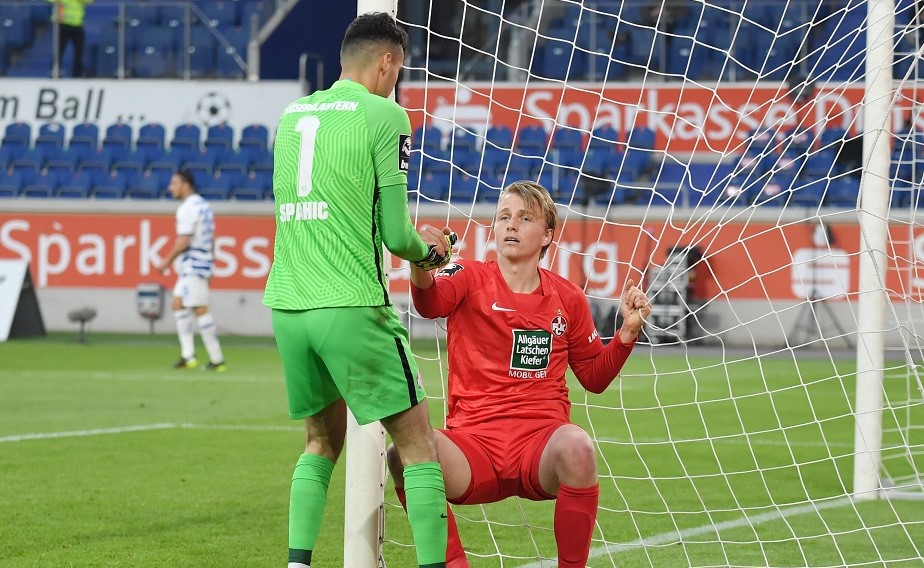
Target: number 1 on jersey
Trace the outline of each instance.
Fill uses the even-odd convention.
[[[295,130],[301,134],[299,150],[299,160],[297,180],[297,197],[305,197],[312,191],[312,180],[313,162],[317,131],[319,127],[319,120],[317,116],[311,115],[307,115],[298,120]]]

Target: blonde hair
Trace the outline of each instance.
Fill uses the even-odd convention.
[[[524,203],[526,210],[542,213],[546,220],[546,228],[554,234],[558,220],[557,207],[548,190],[538,183],[527,180],[520,180],[511,183],[501,191],[498,202],[508,194],[515,194],[520,196]],[[542,248],[539,259],[544,257],[551,243]]]

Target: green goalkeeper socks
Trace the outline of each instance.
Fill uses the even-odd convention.
[[[289,519],[289,562],[298,562],[309,565],[311,556],[320,528],[327,497],[327,492],[334,464],[331,460],[318,455],[305,453],[301,455],[295,468],[291,485]]]
[[[447,523],[445,487],[441,469],[438,462],[428,462],[405,466],[404,478],[408,517],[412,530],[416,547],[419,566],[440,567],[445,566],[447,539]]]

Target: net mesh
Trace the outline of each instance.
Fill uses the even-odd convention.
[[[892,147],[886,272],[878,277],[887,295],[883,379],[881,499],[853,500],[856,350],[870,348],[857,334],[858,275],[863,237],[857,220],[863,163],[862,120],[868,18],[866,2],[492,1],[399,3],[398,18],[410,32],[411,45],[398,95],[416,127],[409,185],[417,224],[450,225],[459,233],[463,258],[493,259],[492,214],[501,187],[516,179],[536,179],[554,193],[562,220],[544,265],[584,288],[602,336],[609,339],[618,327],[618,299],[626,278],[641,282],[654,306],[644,334],[619,379],[602,395],[588,394],[571,378],[572,420],[589,431],[598,449],[600,501],[589,566],[812,566],[919,565],[924,557],[924,510],[921,506],[924,414],[922,367],[924,232],[917,217],[924,153],[918,82],[921,22],[913,2],[896,2],[890,35],[874,39],[895,48],[895,63],[869,72],[891,74],[895,88],[888,124],[875,125]],[[554,566],[553,503],[511,499],[492,505],[454,507],[471,566]],[[441,327],[402,307],[423,372],[440,376],[445,391],[447,362]],[[385,559],[412,554],[406,520],[392,495],[387,493]],[[395,285],[406,292],[407,268],[395,265]]]

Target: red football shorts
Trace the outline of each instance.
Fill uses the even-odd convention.
[[[480,426],[441,430],[465,455],[471,468],[472,478],[470,486],[459,498],[449,500],[455,505],[470,505],[496,502],[511,496],[517,496],[536,501],[556,498],[544,491],[539,483],[539,464],[542,453],[553,433],[568,422],[556,420],[517,420],[495,420]]]

